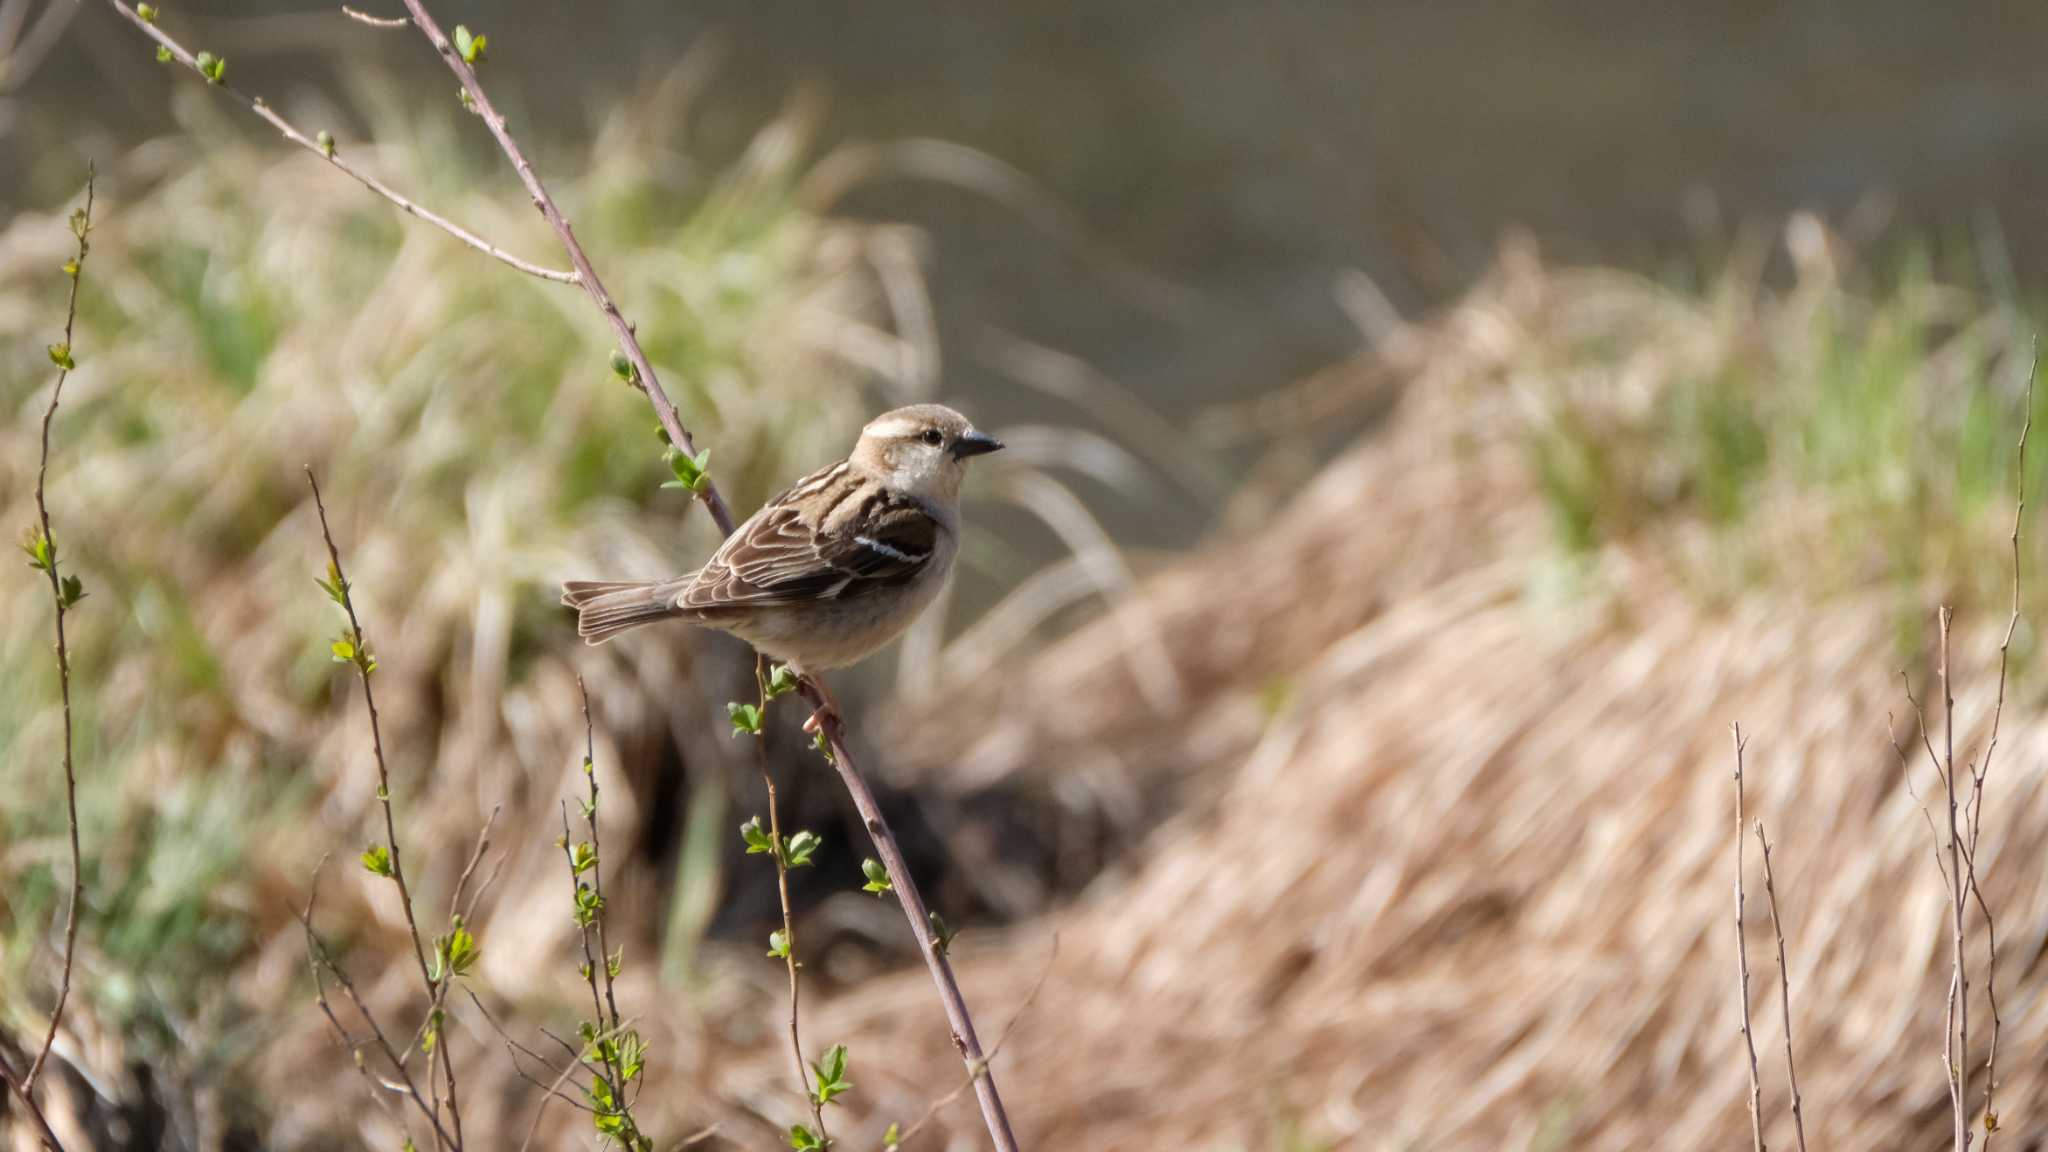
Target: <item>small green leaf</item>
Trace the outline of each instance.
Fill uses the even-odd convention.
[[[457,25],[453,34],[453,43],[457,52],[465,62],[474,65],[484,57],[487,45],[487,37],[473,34],[463,25]]]
[[[75,280],[78,276],[80,271],[80,262],[76,259],[72,259],[65,262],[61,267],[61,269],[67,277]]]
[[[47,351],[50,361],[60,369],[67,372],[73,370],[76,366],[69,343],[54,343],[47,346]]]
[[[472,112],[476,111],[474,100],[467,87],[458,86],[458,99],[464,109]]]
[[[29,558],[28,562],[30,567],[40,571],[48,571],[55,562],[56,549],[53,541],[41,531],[41,527],[32,524],[22,544],[22,548]]]
[[[812,747],[828,764],[835,763],[835,758],[822,723],[812,737]]]
[[[336,605],[346,608],[347,604],[346,596],[349,586],[342,576],[337,566],[330,560],[325,578],[316,578],[316,583]]]
[[[788,934],[785,930],[778,929],[770,933],[768,956],[772,958],[785,959],[790,956],[790,946]]]
[[[800,1124],[790,1127],[790,1146],[796,1152],[821,1152],[825,1147],[824,1142],[805,1125]]]
[[[83,242],[90,230],[91,226],[90,218],[85,208],[82,206],[73,210],[68,217],[68,225],[75,239]]]
[[[223,82],[226,64],[225,59],[210,52],[202,51],[196,57],[197,68],[210,84],[219,84]]]
[[[758,705],[735,702],[729,702],[727,706],[728,716],[732,724],[735,736],[742,734],[760,735],[762,726],[762,714]]]
[[[473,935],[463,924],[460,917],[455,917],[450,934],[436,938],[436,955],[432,974],[437,983],[444,975],[463,976],[468,974],[480,952]]]
[[[619,975],[622,969],[624,944],[622,943],[606,960],[606,973],[608,977],[615,978]]]
[[[136,13],[140,19],[147,23],[154,24],[157,19],[158,12],[154,5],[147,3],[139,3],[136,7]]]
[[[770,854],[775,850],[771,835],[761,826],[760,817],[756,815],[739,827],[746,847],[746,854]]]
[[[693,456],[672,448],[664,455],[675,478],[661,487],[681,489],[701,494],[709,487],[710,481],[708,466],[710,451],[708,447]]]
[[[928,921],[931,931],[931,941],[936,951],[943,956],[949,954],[950,945],[956,934],[936,911],[928,912]]]
[[[60,601],[64,608],[68,609],[73,607],[87,595],[82,588],[82,582],[77,575],[66,575],[60,579]]]
[[[590,842],[578,842],[570,851],[570,865],[572,869],[572,875],[579,876],[597,865],[598,861],[597,852]]]
[[[812,859],[822,842],[820,837],[806,830],[800,830],[787,839],[785,846],[785,866],[791,868],[804,867],[812,864]]]
[[[388,878],[393,875],[392,860],[387,846],[379,844],[370,846],[363,851],[360,858],[364,869],[374,875]]]
[[[771,700],[795,691],[798,686],[798,675],[788,664],[777,664],[772,669],[766,683],[767,696]]]
[[[853,1084],[844,1078],[847,1060],[847,1048],[841,1043],[830,1048],[823,1059],[812,1063],[811,1067],[816,1077],[812,1092],[813,1099],[821,1106],[831,1103],[835,1097],[851,1090]]]
[[[892,1152],[899,1146],[901,1137],[898,1123],[892,1122],[887,1128],[883,1136],[884,1152]]]
[[[167,46],[159,46],[156,50],[155,56],[158,63],[169,63],[174,59],[173,54]]]
[[[878,861],[872,858],[864,858],[861,865],[861,870],[866,881],[862,890],[880,896],[893,890],[885,867]]]
[[[356,657],[356,649],[352,640],[346,637],[332,641],[330,648],[334,661],[341,663],[353,663]]]
[[[592,887],[579,882],[576,889],[574,916],[576,924],[580,927],[587,927],[602,913],[604,902]]]
[[[335,155],[336,146],[333,135],[328,130],[320,130],[316,136],[316,144],[324,156],[331,158]]]

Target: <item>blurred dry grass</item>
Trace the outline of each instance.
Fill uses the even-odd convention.
[[[1733,997],[1729,721],[1751,730],[1750,804],[1777,839],[1808,1126],[1824,1148],[1932,1147],[1947,1130],[1947,1095],[1939,1058],[1947,928],[1927,830],[1899,775],[1886,735],[1887,716],[1909,720],[1897,669],[1927,682],[1923,643],[1939,598],[1960,601],[1958,749],[1981,747],[1991,699],[2009,496],[1999,497],[2025,392],[2031,330],[2010,309],[1912,275],[1879,296],[1854,289],[1804,219],[1790,230],[1797,267],[1786,291],[1768,290],[1742,267],[1699,297],[1611,273],[1547,270],[1521,248],[1441,322],[1389,332],[1377,351],[1292,402],[1367,403],[1398,387],[1396,411],[1263,529],[1250,525],[1148,583],[1145,595],[1189,695],[1177,710],[1152,709],[1132,682],[1149,668],[1114,622],[1100,622],[897,727],[934,786],[970,787],[1007,775],[1128,817],[1129,852],[1082,896],[962,961],[978,1003],[1015,1002],[1035,978],[1048,929],[1060,932],[1058,969],[1003,1065],[1021,1131],[1048,1147],[1703,1148],[1739,1144],[1747,1126]],[[2025,1149],[2048,1137],[2048,1018],[2041,1011],[2048,811],[2039,677],[2028,677],[2007,716],[2014,754],[1992,779],[1985,812],[1986,893],[2001,919],[2001,1139]],[[816,1027],[892,1051],[923,1037],[928,1079],[949,1065],[905,978],[836,1006]],[[1765,1090],[1777,1141],[1790,1139],[1781,1080]],[[1777,1046],[1775,1013],[1759,1011],[1759,1046]],[[1751,932],[1770,939],[1760,900],[1751,900]],[[1561,477],[1560,455],[1599,463]]]
[[[956,957],[989,1033],[1032,986],[1057,929],[1061,958],[1003,1058],[1004,1086],[1026,1141],[1038,1147],[1695,1148],[1736,1140],[1744,1123],[1730,967],[1727,721],[1752,730],[1752,805],[1776,836],[1809,1123],[1824,1146],[1929,1144],[1942,1125],[1940,887],[1883,732],[1938,600],[1964,604],[1963,684],[1985,685],[2004,573],[2002,515],[2031,330],[2008,304],[1905,273],[1865,277],[1803,219],[1784,252],[1743,252],[1707,290],[1686,293],[1610,272],[1547,270],[1522,248],[1442,319],[1377,326],[1372,353],[1207,427],[1199,444],[1237,443],[1241,477],[1298,476],[1330,429],[1366,429],[1307,485],[1247,483],[1212,544],[1141,579],[1049,475],[1017,470],[998,486],[1076,548],[948,644],[921,637],[903,679],[948,689],[926,705],[912,692],[883,737],[954,863],[938,886],[1016,923],[963,936]],[[750,903],[714,866],[746,803],[723,784],[730,748],[711,718],[736,677],[714,648],[632,643],[573,658],[549,588],[568,569],[651,573],[708,544],[708,529],[661,495],[651,419],[605,372],[602,333],[576,300],[452,248],[304,160],[273,164],[193,102],[190,137],[116,165],[60,437],[54,516],[90,587],[78,637],[90,900],[81,1010],[59,1049],[101,1095],[169,1109],[158,1121],[189,1145],[394,1146],[308,1004],[292,907],[319,855],[359,847],[372,791],[359,714],[324,655],[329,617],[299,465],[321,469],[375,646],[419,889],[437,907],[483,812],[502,799],[506,870],[478,919],[481,994],[517,1030],[569,1020],[576,975],[551,823],[581,749],[571,670],[591,678],[617,846],[606,892],[630,942],[622,1000],[655,1047],[643,1118],[672,1137],[718,1122],[714,1146],[760,1147],[799,1113],[775,1039],[779,972],[751,943],[693,947],[719,907]],[[698,178],[674,152],[676,100],[657,96],[612,122],[564,200],[648,340],[741,508],[839,447],[872,398],[931,386],[900,233],[819,219],[801,208],[801,123],[771,126],[739,172]],[[2048,846],[2033,630],[2022,631],[2011,749],[1986,801],[1986,894],[2001,915],[2006,1129],[2019,1147],[2046,1137],[2048,1026],[2036,1005],[2048,902],[2035,861]],[[51,684],[37,626],[0,635],[1,1024],[31,1024],[52,904]],[[855,1051],[842,1138],[863,1146],[952,1086],[959,1068],[921,974],[875,974],[887,946],[820,953],[805,1035]],[[445,145],[452,122],[381,117],[379,168],[516,251],[547,251],[531,212]],[[25,218],[0,234],[0,328],[18,364],[39,357],[62,228]],[[516,1141],[537,1102],[475,1012],[456,1012],[474,1139]],[[324,914],[377,1005],[403,1004],[391,905],[334,881]],[[0,503],[24,523],[37,372],[6,385]],[[808,909],[806,937],[894,938],[839,847],[847,890]],[[1033,462],[1116,478],[1133,466],[1120,449],[1047,434]],[[1033,820],[1053,859],[1017,868],[1005,836]],[[1098,593],[1112,608],[1051,643],[1038,638]],[[37,587],[7,585],[7,619],[41,624]],[[1968,693],[1961,713],[1974,732],[1990,702]],[[965,1104],[947,1140],[973,1139]]]

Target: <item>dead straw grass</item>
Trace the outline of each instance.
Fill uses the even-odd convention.
[[[1059,928],[1061,963],[1003,1061],[1027,1143],[1058,1148],[1280,1147],[1299,1137],[1345,1148],[1728,1148],[1746,1142],[1749,1121],[1728,953],[1727,722],[1740,717],[1751,743],[1748,810],[1773,826],[1808,1128],[1821,1148],[1928,1148],[1947,1138],[1948,1096],[1940,1061],[1948,929],[1922,816],[1902,784],[1884,718],[1900,711],[1898,598],[1975,582],[1945,562],[1982,558],[1993,590],[2004,580],[2003,524],[1955,499],[1956,464],[1929,481],[1912,470],[1941,438],[1888,466],[1931,493],[1924,515],[1950,518],[1922,571],[1860,557],[1853,581],[1825,544],[1878,506],[1853,486],[1820,486],[1781,461],[1758,471],[1746,519],[1716,525],[1686,498],[1685,441],[1641,442],[1626,462],[1654,497],[1659,468],[1673,471],[1663,506],[1560,561],[1558,508],[1531,444],[1565,414],[1629,434],[1690,382],[1745,366],[1776,413],[1791,412],[1818,387],[1817,310],[1838,311],[1865,341],[1949,294],[1883,308],[1847,296],[1828,265],[1804,264],[1791,291],[1690,300],[1615,274],[1553,272],[1511,249],[1499,272],[1447,316],[1359,369],[1402,379],[1402,402],[1379,431],[1325,470],[1268,530],[1215,546],[1151,580],[1144,596],[1188,696],[1162,714],[1129,681],[1144,672],[1113,620],[1093,625],[898,729],[923,750],[912,770],[965,790],[1011,775],[1064,795],[1178,797],[1169,816],[1131,823],[1129,852],[1079,899],[961,960],[977,1003],[1016,1002],[1030,986],[1044,926]],[[2022,1148],[2048,1137],[2048,1016],[2038,1009],[2048,925],[2048,760],[2037,691],[2022,691],[2006,721],[2014,755],[1987,787],[1983,892],[2000,919],[2001,1127]],[[1897,394],[1932,409],[2007,384],[2028,355],[2026,332],[1921,315],[1929,344]],[[1965,614],[1957,637],[1958,749],[1981,749],[1988,735],[2002,613]],[[897,1051],[926,1037],[908,980],[826,1008],[817,1028]],[[1794,1136],[1782,1084],[1762,1101],[1770,1143]],[[1724,566],[1761,552],[1768,575],[1729,595]],[[927,1041],[899,1092],[939,1074],[948,1053]],[[1758,1046],[1783,1043],[1776,1012],[1757,1012]],[[1752,903],[1749,943],[1770,952],[1770,924]]]

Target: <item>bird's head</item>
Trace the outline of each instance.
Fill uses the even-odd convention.
[[[893,410],[874,419],[864,429],[851,458],[854,465],[880,478],[894,490],[920,499],[948,505],[957,499],[968,458],[1002,449],[1001,442],[975,429],[965,416],[941,404],[920,404]]]

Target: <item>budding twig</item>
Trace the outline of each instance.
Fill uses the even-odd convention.
[[[782,955],[787,971],[789,991],[788,1029],[790,1053],[802,1093],[810,1109],[820,1146],[830,1147],[821,1100],[813,1089],[803,1053],[799,1024],[800,984],[793,911],[789,893],[789,865],[784,838],[780,830],[777,790],[767,757],[765,719],[771,697],[765,658],[756,654],[755,673],[763,727],[754,736],[756,763],[766,790],[769,821],[770,853],[777,875],[777,890],[782,919]]]
[[[376,665],[369,650],[329,523],[316,477],[309,466],[306,470],[330,563],[330,590],[348,619],[349,662],[355,666],[364,693],[378,778],[377,798],[382,810],[390,877],[397,887],[417,965],[429,1003],[429,1022],[439,1001],[439,988],[427,960],[426,950],[415,917],[412,895],[405,876],[392,799],[390,777],[381,737],[381,728],[371,675]],[[437,1148],[444,1143],[458,1151],[463,1144],[453,1063],[446,1044],[438,1044],[440,1064],[448,1085],[445,1106],[452,1135],[444,1134],[439,1119],[444,1100],[434,1083],[430,1056],[429,1093],[433,1098]]]
[[[403,195],[379,179],[351,164],[325,132],[310,138],[283,117],[261,97],[241,91],[223,79],[221,68],[208,69],[200,58],[122,0],[108,0],[113,8],[157,44],[163,55],[201,76],[211,85],[232,96],[277,130],[286,140],[322,158],[326,162],[409,215],[435,227],[468,246],[532,277],[570,285],[578,282],[577,273],[549,268],[520,258]],[[376,23],[375,19],[351,12],[350,17],[365,23]]]
[[[62,703],[63,759],[71,872],[67,904],[65,938],[58,995],[44,1039],[18,1090],[25,1099],[31,1094],[53,1046],[68,1000],[74,970],[82,876],[68,649],[65,626],[67,612],[83,595],[76,578],[60,578],[60,556],[46,500],[51,428],[65,384],[75,362],[72,349],[79,288],[89,243],[96,182],[94,170],[88,168],[84,206],[71,218],[77,253],[66,269],[70,279],[62,344],[51,347],[50,355],[59,370],[41,424],[41,447],[35,491],[39,527],[29,547],[32,562],[46,574],[55,612],[55,647]]]

